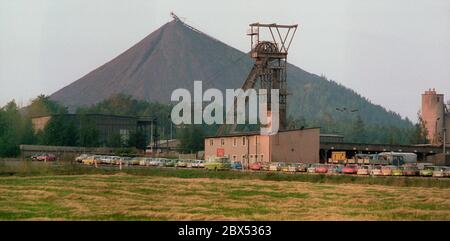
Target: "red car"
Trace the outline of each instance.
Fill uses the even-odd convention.
[[[356,174],[358,169],[358,167],[359,166],[355,165],[349,164],[351,165],[347,165],[342,169],[342,173],[345,174]]]
[[[326,165],[318,165],[315,169],[315,173],[327,173],[328,171],[328,166]]]
[[[419,169],[417,167],[411,166],[407,166],[399,168],[402,170],[403,175],[408,176],[418,176],[419,174]]]
[[[258,162],[253,162],[255,163],[251,163],[249,166],[249,169],[252,170],[261,170],[262,166],[262,163]]]
[[[54,155],[50,154],[45,154],[41,155],[36,158],[37,160],[46,162],[47,161],[56,161],[56,157]]]

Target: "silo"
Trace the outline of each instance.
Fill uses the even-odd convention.
[[[428,132],[428,139],[431,144],[438,145],[442,143],[443,139],[443,135],[445,107],[444,102],[444,95],[436,93],[435,89],[430,89],[422,94],[422,107],[421,111],[422,117],[425,122],[426,127]]]

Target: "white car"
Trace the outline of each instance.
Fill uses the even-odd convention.
[[[370,166],[366,165],[363,165],[359,167],[357,171],[357,175],[369,175],[370,173],[370,168],[371,170]]]
[[[191,165],[192,168],[204,168],[205,166],[204,167],[205,161],[203,160],[195,160]]]
[[[160,164],[160,160],[157,158],[152,158],[149,162],[149,166],[159,166]]]
[[[375,176],[381,176],[382,174],[381,168],[382,168],[381,166],[377,165],[375,166],[373,166],[370,171],[370,175]]]
[[[282,166],[282,163],[278,162],[272,162],[274,163],[270,163],[269,167],[269,171],[280,171]]]
[[[446,174],[448,167],[438,166],[436,166],[433,171],[433,172],[432,176],[435,177],[445,177],[446,175]]]
[[[320,164],[312,164],[307,168],[307,172],[310,173],[315,173],[315,171],[316,167]]]
[[[151,158],[144,158],[140,160],[139,163],[140,166],[149,166],[151,161]]]
[[[75,160],[75,161],[80,162],[82,162],[82,160],[87,158],[91,155],[85,154],[81,154],[81,155],[76,157]]]

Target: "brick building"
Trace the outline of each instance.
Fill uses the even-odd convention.
[[[262,135],[258,132],[230,134],[221,136],[213,136],[205,138],[205,159],[207,160],[212,157],[217,156],[227,156],[233,161],[239,161],[245,166],[254,162],[272,162],[276,161],[291,162],[299,162],[310,163],[319,162],[320,136],[320,128],[306,128],[294,130],[281,131],[274,135]]]

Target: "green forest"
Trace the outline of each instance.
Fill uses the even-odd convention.
[[[93,125],[82,118],[79,125],[59,114],[68,114],[68,108],[53,101],[47,96],[41,95],[31,101],[30,105],[20,109],[15,102],[11,101],[0,109],[0,156],[12,157],[19,155],[19,144],[31,144],[65,146],[83,146],[136,147],[143,150],[148,143],[143,138],[142,133],[134,132],[126,143],[120,142],[120,136],[103,143],[98,142],[98,132]],[[426,130],[418,112],[417,124],[412,124],[409,120],[402,123],[394,123],[384,122],[377,124],[366,115],[367,111],[344,110],[339,108],[314,111],[304,106],[300,107],[306,115],[290,115],[288,119],[288,128],[292,129],[306,127],[321,127],[321,133],[344,135],[345,142],[353,142],[395,144],[421,144],[426,143]],[[85,114],[109,114],[135,116],[147,116],[156,117],[158,121],[158,130],[160,134],[160,139],[170,138],[170,130],[171,126],[170,115],[172,105],[133,99],[132,97],[122,94],[116,94],[105,100],[89,107],[80,107],[75,112],[81,116]],[[182,126],[172,126],[173,137],[181,140],[181,148],[187,152],[192,152],[202,150],[204,145],[203,137],[216,134],[218,125],[184,125]],[[43,131],[34,132],[31,121],[32,117],[43,116],[46,115],[56,115],[45,127]],[[249,127],[244,130],[254,129],[254,127]],[[357,106],[361,109],[365,106]]]

